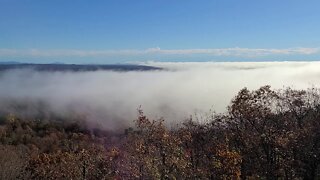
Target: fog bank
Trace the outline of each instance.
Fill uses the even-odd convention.
[[[320,87],[320,62],[226,62],[212,63],[208,62],[200,63],[173,63],[151,62],[146,64],[167,69],[165,70],[120,72],[106,71],[82,72],[52,72],[36,71],[29,69],[4,71],[0,73],[0,111],[22,113],[31,116],[41,113],[52,113],[64,117],[76,115],[84,117],[92,123],[108,129],[113,129],[130,124],[137,116],[137,109],[140,105],[147,115],[154,118],[163,117],[172,124],[183,120],[196,112],[207,112],[212,109],[218,112],[223,112],[232,99],[241,88],[246,87],[253,89],[268,84],[275,88],[280,88],[290,86],[294,88],[307,88],[313,86]],[[17,107],[17,104],[28,104],[27,108]]]

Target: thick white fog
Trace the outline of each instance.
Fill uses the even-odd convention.
[[[211,109],[219,112],[223,112],[232,99],[241,88],[246,87],[253,89],[268,84],[275,88],[280,88],[290,86],[294,88],[307,88],[313,86],[320,87],[320,62],[253,62],[185,63],[166,63],[154,62],[146,64],[163,68],[167,70],[157,71],[115,72],[109,71],[83,72],[41,72],[28,69],[5,71],[0,74],[0,107],[2,111],[13,112],[17,109],[17,104],[25,102],[29,106],[23,113],[31,115],[47,111],[62,116],[71,116],[75,114],[85,116],[90,122],[97,123],[102,127],[109,129],[117,128],[123,125],[130,124],[137,116],[137,109],[140,105],[147,115],[156,118],[163,117],[172,124],[183,120],[196,112],[207,112]],[[40,105],[33,102],[43,102]]]

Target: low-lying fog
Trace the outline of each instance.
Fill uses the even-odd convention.
[[[241,88],[246,87],[253,89],[268,84],[275,88],[280,88],[290,86],[294,88],[307,88],[313,86],[320,87],[320,62],[253,62],[185,63],[165,63],[155,62],[146,64],[149,65],[166,68],[166,70],[156,71],[117,72],[107,71],[83,72],[41,72],[28,69],[0,72],[0,107],[1,111],[19,113],[30,116],[40,113],[49,112],[64,117],[72,116],[74,114],[86,116],[92,122],[109,129],[117,128],[123,125],[131,123],[137,116],[137,109],[140,105],[146,114],[156,118],[163,117],[172,123],[178,122],[183,120],[196,112],[207,112],[211,109],[219,112],[223,112],[232,99]],[[28,108],[22,109],[18,104],[28,104]]]

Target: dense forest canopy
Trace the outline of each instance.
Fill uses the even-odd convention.
[[[135,127],[128,127],[118,134],[98,128],[87,127],[85,122],[76,118],[67,120],[38,118],[34,119],[19,117],[14,114],[3,114],[1,118],[0,133],[0,179],[316,179],[320,178],[320,91],[316,87],[305,90],[298,90],[290,88],[275,90],[268,86],[264,86],[256,90],[242,89],[232,100],[226,113],[217,114],[213,113],[202,117],[201,123],[192,117],[173,127],[166,126],[165,119],[158,119],[152,120],[145,116],[142,110],[138,109],[138,118],[134,121]]]

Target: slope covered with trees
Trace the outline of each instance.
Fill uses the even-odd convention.
[[[199,123],[191,118],[174,127],[167,127],[163,119],[152,120],[147,117],[139,109],[139,115],[135,122],[135,127],[125,129],[123,133],[116,134],[97,129],[92,130],[85,127],[84,123],[76,121],[46,121],[45,119],[29,120],[10,114],[3,117],[0,121],[0,179],[162,179],[320,179],[320,93],[318,89],[296,90],[290,88],[279,90],[272,90],[268,85],[253,91],[244,88],[235,96],[228,108],[227,112],[222,114],[211,114],[207,116]]]

